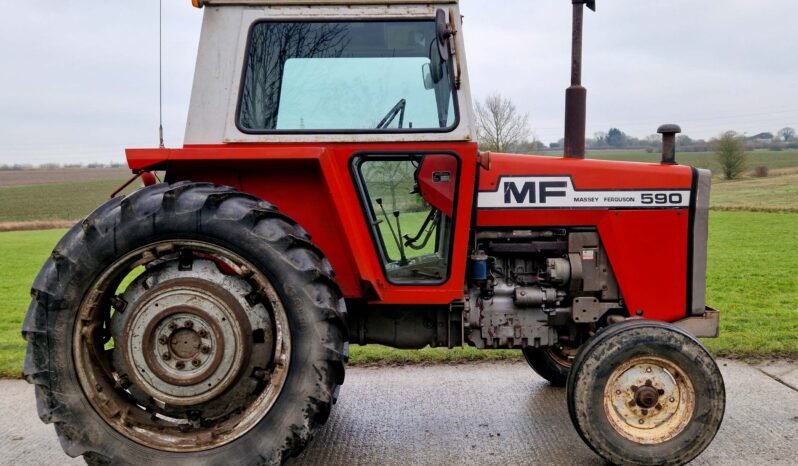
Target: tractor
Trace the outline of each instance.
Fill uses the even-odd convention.
[[[595,10],[595,1],[573,0],[572,83],[567,90],[564,157],[488,153],[479,149],[458,0],[192,0],[204,15],[183,148],[126,149],[128,165],[143,187],[112,198],[70,229],[55,247],[32,286],[32,300],[21,331],[28,344],[23,374],[35,388],[39,418],[53,424],[65,453],[91,464],[248,465],[281,463],[300,453],[329,417],[343,381],[350,343],[409,349],[471,345],[481,350],[518,349],[535,372],[565,391],[569,415],[578,434],[595,453],[615,464],[683,464],[698,456],[713,440],[724,415],[725,388],[717,363],[696,338],[718,335],[719,314],[705,303],[710,172],[676,163],[676,125],[662,125],[663,152],[660,164],[585,159],[586,90],[581,84],[582,28],[586,6]]]

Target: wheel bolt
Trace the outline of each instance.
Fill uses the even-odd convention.
[[[159,343],[163,345],[167,344],[167,337],[165,336],[160,336],[158,340]]]
[[[633,392],[637,391],[638,387],[636,385],[632,385],[630,388]]]
[[[209,346],[205,345],[203,347],[202,345],[201,351],[202,353],[207,354],[210,352],[211,348]]]
[[[195,367],[199,366],[201,363],[199,359],[193,359],[192,361],[192,365]]]
[[[185,363],[182,361],[178,361],[176,364],[176,368],[179,370],[181,370],[185,368]]]
[[[208,332],[204,329],[200,329],[198,333],[201,338],[205,338],[208,336]]]
[[[192,328],[194,325],[193,321],[192,321],[189,320],[185,322],[184,325],[187,328]]]
[[[658,410],[662,410],[662,405],[658,403],[655,408]]]
[[[178,327],[177,326],[174,322],[170,322],[168,325],[168,329],[173,331],[174,330]]]
[[[167,352],[166,352],[162,354],[162,359],[166,360],[170,360],[171,359],[171,355]]]
[[[662,394],[663,396],[665,392],[664,389],[658,389],[658,392],[661,397]]]
[[[646,409],[643,409],[641,412],[643,413],[641,414],[645,416],[648,415],[648,410]]]

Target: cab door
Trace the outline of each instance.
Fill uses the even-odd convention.
[[[372,244],[382,275],[376,284],[383,302],[414,302],[407,294],[414,293],[416,304],[446,303],[462,298],[473,192],[475,166],[464,167],[463,157],[455,151],[434,150],[419,152],[361,152],[352,157],[350,166],[364,219],[368,227]],[[464,176],[470,179],[465,183]]]

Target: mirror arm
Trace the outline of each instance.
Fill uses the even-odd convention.
[[[449,58],[453,60],[454,74],[455,72],[454,80],[455,88],[460,91],[462,82],[462,75],[461,64],[459,58],[459,54],[458,43],[456,39],[457,32],[450,20],[450,30],[451,34],[450,38],[451,46],[451,58]]]

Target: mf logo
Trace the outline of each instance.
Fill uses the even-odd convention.
[[[566,189],[568,185],[565,181],[530,181],[521,183],[517,183],[513,181],[504,181],[504,204],[516,204],[546,204],[549,198],[562,198],[566,197]]]

